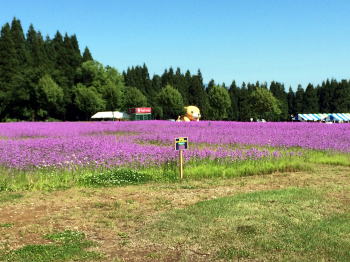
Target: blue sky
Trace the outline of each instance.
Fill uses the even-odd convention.
[[[225,82],[228,86],[232,80],[249,82],[275,80],[284,82],[286,86],[292,85],[294,90],[299,82],[304,86],[310,82],[316,84],[327,78],[350,79],[350,1],[342,0],[215,0],[131,0],[127,1],[109,0],[63,0],[57,1],[45,0],[2,0],[0,6],[0,25],[10,22],[14,16],[21,20],[23,28],[27,31],[29,24],[33,23],[34,27],[45,35],[53,36],[58,29],[61,33],[76,34],[82,50],[85,46],[89,47],[94,58],[104,64],[113,66],[122,71],[133,65],[140,65],[146,63],[151,74],[155,73],[160,74],[168,67],[179,67],[183,70],[189,69],[193,74],[200,68],[206,82],[213,78],[217,82]]]

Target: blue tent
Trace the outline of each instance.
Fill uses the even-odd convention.
[[[327,118],[328,114],[323,114],[317,113],[319,114],[298,114],[297,116],[297,120],[302,121],[321,121]]]
[[[346,122],[350,121],[350,114],[346,113],[333,113],[328,115],[330,116],[327,119],[331,120],[329,121],[340,122]]]

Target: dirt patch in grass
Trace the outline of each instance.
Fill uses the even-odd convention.
[[[340,210],[349,205],[350,191],[349,175],[350,167],[322,165],[324,166],[316,166],[313,172],[274,173],[270,175],[260,175],[227,179],[212,179],[197,181],[186,181],[179,183],[153,183],[135,186],[99,188],[73,188],[65,191],[45,192],[26,192],[23,197],[13,202],[5,202],[0,205],[0,224],[11,224],[11,227],[0,227],[0,249],[5,246],[14,249],[30,244],[44,244],[46,240],[42,239],[42,235],[65,230],[74,230],[85,233],[88,238],[98,243],[96,250],[106,255],[105,261],[133,261],[206,261],[213,258],[213,254],[204,253],[195,247],[188,249],[180,242],[173,246],[162,245],[156,244],[149,240],[140,238],[140,232],[143,228],[157,220],[163,214],[171,210],[185,208],[198,202],[237,194],[294,187],[315,188],[325,192],[328,197],[335,200],[333,210]],[[223,254],[230,254],[232,250],[228,249]]]

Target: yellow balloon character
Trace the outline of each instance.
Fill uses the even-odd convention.
[[[199,121],[199,120],[201,116],[199,108],[195,106],[186,106],[188,107],[184,107],[185,111],[185,115],[181,116],[180,115],[176,121],[180,122],[181,121],[189,122],[192,121]]]

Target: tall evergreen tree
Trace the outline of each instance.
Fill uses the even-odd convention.
[[[297,112],[295,108],[295,93],[293,91],[291,87],[290,86],[289,91],[287,96],[288,104],[288,111],[289,117],[295,117],[297,113]]]
[[[316,113],[319,111],[318,102],[317,92],[313,86],[312,84],[308,84],[308,85],[303,96],[303,112],[306,113]]]
[[[322,85],[317,88],[318,103],[319,103],[320,112],[324,113],[328,113],[332,112],[331,107],[331,105],[333,94],[330,83],[331,82],[327,79],[326,81],[322,83]]]
[[[343,80],[335,85],[333,101],[334,106],[335,110],[334,112],[344,113],[345,112],[349,112],[350,110],[350,87],[347,81],[345,80]],[[337,82],[335,81],[334,81],[335,83]]]
[[[16,114],[23,114],[20,112],[18,112],[17,107],[23,103],[23,100],[27,100],[27,95],[23,88],[23,79],[21,75],[22,70],[21,65],[19,58],[17,54],[16,46],[13,39],[13,35],[10,26],[7,22],[1,29],[0,38],[0,100],[0,118],[9,117],[14,118],[20,116]],[[16,105],[16,108],[12,107]]]
[[[281,113],[278,119],[273,119],[275,120],[279,120],[286,121],[288,118],[288,102],[287,93],[285,92],[284,85],[280,83],[273,81],[272,81],[270,85],[270,90],[274,97],[278,99],[280,105]]]
[[[250,93],[252,93],[248,90],[246,85],[244,81],[242,84],[241,90],[240,88],[238,99],[239,115],[239,120],[242,121],[249,121],[253,116],[251,111],[250,102]]]
[[[38,68],[40,67],[42,71],[48,71],[52,68],[52,64],[49,63],[49,60],[46,52],[45,45],[46,45],[40,32],[36,32],[33,26],[34,25],[30,25],[27,33],[26,44],[26,48],[28,52],[28,62],[30,67],[33,68]]]
[[[239,98],[239,89],[237,86],[235,81],[233,81],[229,89],[229,94],[231,101],[231,107],[229,111],[229,119],[232,120],[237,121],[239,117],[239,108],[238,104]]]
[[[304,113],[303,108],[304,110],[304,90],[301,85],[298,85],[297,92],[296,90],[295,97],[295,113],[297,114]]]
[[[203,81],[203,79],[200,71],[198,71],[198,74],[192,76],[191,83],[189,87],[189,96],[188,100],[190,105],[198,106],[201,111],[202,116],[204,119],[208,116],[210,111],[210,107],[208,99],[208,96],[204,88]]]
[[[82,58],[82,62],[84,62],[88,61],[93,60],[93,58],[90,51],[88,47],[85,47]]]
[[[18,19],[14,18],[12,21],[11,26],[11,35],[16,53],[16,57],[22,67],[26,65],[28,59],[27,58],[26,45],[24,33],[22,28],[21,23]]]

